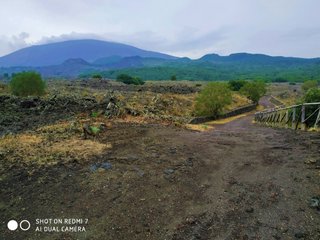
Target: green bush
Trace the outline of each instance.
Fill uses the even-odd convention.
[[[93,73],[92,78],[101,80],[102,79],[102,75],[98,74],[94,74]]]
[[[272,82],[279,83],[283,83],[288,82],[288,80],[284,78],[280,77],[278,77],[274,79],[273,78]]]
[[[117,81],[122,82],[126,84],[141,85],[143,85],[145,82],[141,79],[137,77],[133,77],[129,75],[125,74],[121,74],[117,76]]]
[[[255,103],[257,103],[262,96],[266,93],[266,86],[265,82],[261,81],[249,81],[251,82],[246,82],[246,83],[240,90],[240,92],[251,100]]]
[[[305,81],[302,85],[302,89],[306,92],[310,89],[312,88],[316,88],[318,86],[318,82],[315,80],[307,80],[309,81]]]
[[[308,103],[313,102],[320,102],[320,88],[312,88],[308,90],[304,97],[304,102]]]
[[[23,72],[15,74],[14,74],[11,81],[10,82],[10,89],[12,94],[19,96],[39,96],[44,94],[45,92],[45,87],[46,85],[39,74],[35,72]]]
[[[303,99],[305,103],[320,102],[320,88],[310,88],[306,93]],[[317,116],[317,114],[312,114],[320,107],[318,106],[307,106],[305,112],[306,110],[306,116],[309,117],[308,121],[306,123],[308,127],[313,126],[316,120]]]
[[[208,83],[204,88],[198,95],[196,98],[195,109],[195,111],[196,115],[201,116],[217,116],[222,113],[222,111],[226,105],[230,104],[232,101],[232,96],[231,91],[226,83]]]
[[[171,77],[171,81],[176,81],[177,79],[176,75],[172,75]]]
[[[4,83],[0,81],[0,92],[8,90],[7,89],[7,85]]]
[[[231,90],[234,91],[239,91],[246,83],[246,81],[244,80],[232,80],[228,82],[229,85]]]

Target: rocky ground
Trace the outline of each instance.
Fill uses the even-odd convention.
[[[214,128],[205,132],[193,131],[167,121],[150,121],[130,114],[125,118],[109,118],[105,115],[91,114],[98,112],[93,100],[70,101],[66,104],[52,104],[56,114],[51,116],[52,110],[42,113],[50,101],[61,101],[56,99],[32,100],[37,106],[30,106],[30,102],[23,103],[21,99],[2,97],[2,102],[16,101],[9,113],[19,109],[16,120],[12,118],[1,123],[2,133],[0,140],[0,220],[1,224],[0,239],[160,239],[303,239],[320,239],[320,192],[319,188],[320,172],[320,162],[319,155],[320,133],[297,132],[287,129],[266,128],[252,123],[252,114],[221,125],[207,124]],[[74,232],[44,233],[35,231],[37,218],[87,218],[86,232]],[[9,219],[29,219],[32,227],[27,231],[9,231],[5,225]],[[82,129],[85,124],[99,128],[99,133],[85,135]],[[87,113],[77,111],[87,105]]]

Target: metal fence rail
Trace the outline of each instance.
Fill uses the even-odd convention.
[[[255,121],[262,124],[273,126],[284,127],[288,128],[290,127],[295,130],[299,129],[304,130],[311,127],[317,128],[320,124],[320,101],[315,103],[306,103],[285,107],[268,109],[260,112],[255,113]]]

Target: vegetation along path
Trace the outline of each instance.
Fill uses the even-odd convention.
[[[320,133],[295,132],[289,129],[280,129],[261,127],[252,123],[253,116],[249,115],[222,125],[214,125],[214,129],[203,132],[198,132],[175,127],[153,124],[114,122],[106,134],[94,140],[99,144],[111,144],[112,148],[90,157],[87,161],[61,163],[31,171],[31,167],[16,163],[12,165],[3,161],[1,165],[1,222],[5,223],[9,219],[14,218],[18,219],[27,218],[32,222],[31,231],[17,233],[1,229],[5,235],[0,239],[70,239],[254,239],[320,239],[319,203],[320,199],[319,183],[320,177],[319,171],[320,163],[319,155]],[[85,232],[48,234],[35,232],[34,220],[38,218],[64,218],[85,218],[89,221]],[[109,163],[105,167],[101,169],[102,163]]]

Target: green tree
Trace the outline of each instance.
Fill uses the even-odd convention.
[[[240,90],[241,93],[246,96],[255,103],[257,103],[262,96],[266,93],[266,86],[265,82],[261,81],[248,81]]]
[[[171,77],[171,81],[176,81],[177,79],[176,75],[172,75]]]
[[[208,83],[204,88],[198,95],[196,98],[195,107],[195,111],[196,115],[201,116],[217,116],[222,113],[224,107],[232,102],[232,96],[231,91],[226,83],[215,83],[211,82],[213,83]]]
[[[39,74],[35,72],[22,72],[13,75],[12,79],[9,84],[12,94],[19,96],[31,96],[31,95],[35,96],[39,96],[44,94],[45,92],[45,87],[46,85]]]
[[[318,82],[315,80],[307,80],[309,81],[305,81],[302,85],[302,87],[303,91],[307,92],[308,90],[312,88],[316,88],[318,86]]]
[[[117,81],[122,82],[126,84],[141,85],[143,85],[145,82],[141,79],[137,77],[133,77],[129,75],[125,74],[121,74],[117,76]]]
[[[315,102],[320,102],[320,88],[312,88],[308,90],[304,97],[304,102],[308,103]]]
[[[234,91],[239,91],[246,83],[246,81],[244,80],[232,80],[228,82],[229,85],[231,90]]]

